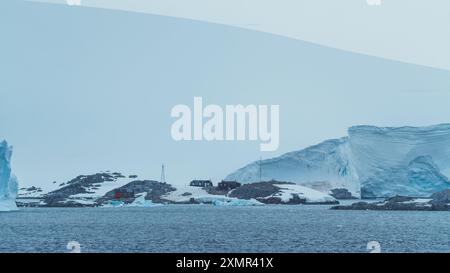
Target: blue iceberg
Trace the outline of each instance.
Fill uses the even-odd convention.
[[[17,207],[15,201],[18,191],[18,182],[16,177],[12,174],[10,165],[10,161],[12,154],[12,148],[5,140],[0,143],[0,211],[8,211],[17,210]]]

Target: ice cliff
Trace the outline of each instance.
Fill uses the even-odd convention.
[[[359,180],[354,166],[351,162],[352,158],[348,141],[348,137],[339,139],[328,140],[319,144],[300,151],[291,152],[275,158],[252,163],[244,167],[229,175],[225,180],[235,180],[244,183],[256,182],[260,180],[259,173],[259,166],[261,163],[261,175],[262,181],[268,181],[273,180],[294,182],[324,192],[329,192],[333,189],[340,188],[348,189],[354,196],[360,197],[360,189]]]
[[[389,197],[397,194],[409,196],[425,197],[450,187],[450,183],[448,179],[450,163],[450,124],[443,124],[426,127],[414,127],[380,128],[372,126],[356,126],[349,129],[349,142],[353,157],[354,165],[359,177],[363,196],[368,197]]]
[[[11,172],[10,161],[12,153],[12,147],[8,145],[6,141],[0,141],[0,211],[9,211],[17,209],[15,199],[17,195],[18,189],[18,183],[16,178]]]
[[[328,193],[333,189],[342,188],[349,190],[354,196],[371,197],[388,197],[396,195],[423,197],[442,190],[450,188],[450,183],[448,178],[450,174],[450,123],[426,127],[389,127],[383,128],[372,126],[355,126],[348,129],[348,137],[327,141],[300,151],[288,153],[279,157],[249,164],[228,176],[225,180],[235,180],[245,183],[259,181],[259,164],[261,164],[262,176],[263,180],[271,179],[294,182],[303,185]]]

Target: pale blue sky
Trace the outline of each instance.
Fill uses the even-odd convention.
[[[13,167],[23,186],[34,185],[45,186],[54,181],[65,181],[78,175],[107,170],[143,175],[147,178],[159,179],[161,163],[165,163],[168,183],[185,184],[192,178],[211,178],[216,181],[260,156],[267,158],[315,144],[325,139],[345,136],[347,127],[358,124],[368,124],[385,126],[422,125],[450,122],[450,72],[345,52],[275,35],[209,23],[144,14],[18,1],[1,1],[0,6],[0,31],[2,38],[0,51],[0,138],[5,138],[14,146]],[[176,104],[192,104],[194,96],[203,96],[205,103],[223,104],[279,104],[281,117],[280,150],[261,154],[257,142],[222,143],[192,142],[174,142],[170,136],[170,110]]]

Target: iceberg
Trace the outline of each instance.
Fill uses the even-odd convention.
[[[359,177],[362,192],[364,197],[390,197],[396,195],[416,197],[427,197],[434,193],[450,188],[448,177],[450,169],[450,123],[425,127],[387,127],[383,128],[372,126],[354,126],[349,129],[349,143],[352,152],[354,165]]]
[[[384,197],[391,197],[397,195],[416,197],[426,197],[433,193],[450,188],[450,123],[424,127],[391,127],[357,126],[349,128],[347,137],[325,141],[317,145],[298,151],[288,153],[272,159],[252,163],[227,176],[225,180],[234,180],[244,183],[259,181],[259,165],[261,165],[263,180],[275,180],[292,182],[327,193],[334,189],[347,189],[353,196],[365,198]]]
[[[15,201],[18,191],[18,182],[16,177],[12,174],[10,165],[10,161],[12,154],[12,147],[8,145],[7,141],[1,141],[0,144],[0,211],[8,211],[17,210],[17,207]]]

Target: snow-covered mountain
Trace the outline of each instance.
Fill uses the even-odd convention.
[[[17,208],[15,203],[15,199],[17,195],[18,189],[18,183],[16,177],[12,174],[10,165],[10,161],[12,154],[12,147],[8,145],[7,141],[1,141],[0,144],[0,211],[5,211],[16,210]]]
[[[333,189],[342,188],[346,189],[356,196],[369,197],[389,197],[397,194],[401,195],[422,197],[450,188],[448,177],[450,173],[450,123],[426,127],[394,127],[381,128],[373,126],[355,126],[348,129],[348,137],[327,141],[300,151],[288,153],[279,157],[249,164],[228,176],[225,180],[234,180],[245,183],[259,181],[259,165],[261,164],[261,174],[263,180],[273,179],[293,182],[313,188],[328,193]]]

